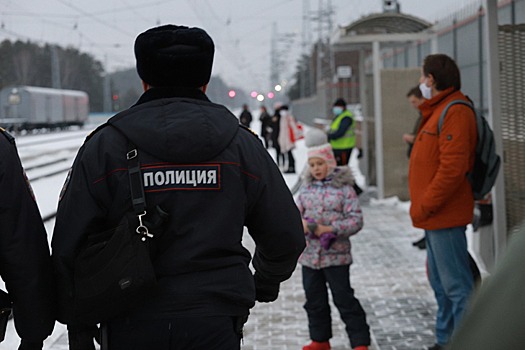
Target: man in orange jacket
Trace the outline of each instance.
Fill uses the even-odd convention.
[[[410,215],[414,226],[425,230],[427,246],[429,280],[434,291],[438,306],[436,325],[436,344],[428,349],[438,350],[444,348],[462,318],[469,297],[473,288],[473,280],[469,265],[465,231],[472,218],[474,200],[471,187],[466,175],[473,167],[477,134],[476,124],[474,112],[467,106],[457,104],[449,108],[440,132],[438,132],[438,121],[447,104],[455,100],[468,100],[460,90],[461,82],[459,70],[455,62],[448,56],[442,54],[428,55],[424,61],[420,80],[423,96],[429,99],[419,106],[422,118],[410,158],[409,173],[409,185],[411,201]]]

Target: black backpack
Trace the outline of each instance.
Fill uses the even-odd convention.
[[[467,106],[473,110],[475,114],[478,138],[476,148],[474,166],[472,172],[468,173],[467,176],[472,186],[473,194],[476,201],[484,198],[486,194],[490,192],[496,180],[501,163],[500,156],[496,154],[495,144],[493,132],[490,126],[484,117],[477,113],[472,102],[468,102],[463,100],[454,100],[447,105],[440,116],[438,124],[438,134],[439,136],[446,114],[451,106],[457,104],[462,104]]]

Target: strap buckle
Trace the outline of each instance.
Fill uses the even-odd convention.
[[[134,149],[130,151],[126,154],[127,160],[130,160],[138,156],[136,155],[138,154],[136,149]]]

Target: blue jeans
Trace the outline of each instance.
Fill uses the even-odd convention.
[[[306,302],[304,307],[307,312],[309,327],[310,338],[315,341],[321,342],[328,341],[332,336],[332,324],[327,285],[327,283],[331,291],[334,303],[339,311],[341,318],[346,325],[346,329],[352,348],[362,345],[366,346],[370,345],[370,336],[369,327],[366,320],[366,314],[359,301],[354,295],[354,291],[350,284],[349,265],[329,267],[317,270],[302,266],[303,280],[303,285],[306,296]]]
[[[428,259],[428,272],[430,283],[434,291],[438,306],[436,321],[436,332],[437,344],[446,345],[454,331],[459,325],[473,288],[473,276],[469,265],[465,226],[436,230],[425,230]]]

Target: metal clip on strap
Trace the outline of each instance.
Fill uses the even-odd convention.
[[[137,215],[139,222],[136,232],[143,237],[140,239],[145,242],[147,238],[153,238],[154,236],[144,224],[142,219],[146,214],[146,203],[141,171],[140,168],[140,163],[138,157],[138,151],[134,144],[128,141],[129,150],[126,156],[128,163],[128,168],[130,188],[131,195],[134,211]]]

